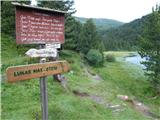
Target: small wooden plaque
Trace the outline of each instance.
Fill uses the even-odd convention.
[[[52,75],[58,74],[66,72],[68,72],[70,68],[69,67],[68,63],[65,61],[54,61],[56,62],[51,62],[35,64],[25,65],[9,67],[6,72],[7,74],[8,82],[13,82],[23,80],[27,80],[29,79],[42,77]]]

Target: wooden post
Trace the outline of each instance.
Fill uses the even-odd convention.
[[[41,104],[42,116],[42,120],[48,120],[48,101],[47,86],[47,82],[46,84],[47,77],[46,76],[44,77],[40,77],[40,85],[41,99]],[[41,62],[42,64],[46,62],[46,58],[41,58],[40,60],[40,64]],[[43,48],[44,48],[44,45],[41,45],[38,47]]]
[[[41,98],[41,104],[42,116],[42,120],[48,120],[48,102],[47,87],[47,82],[46,84],[47,77],[40,77],[40,84]],[[42,58],[40,61],[40,63],[45,63],[46,61],[46,59]]]

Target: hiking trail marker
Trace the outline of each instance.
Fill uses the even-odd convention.
[[[36,57],[34,58],[38,57],[40,58],[47,57],[55,57],[53,58],[57,57],[57,49],[53,48],[47,48],[43,49],[37,49],[39,50],[35,49],[32,49],[28,50],[25,54],[30,57]]]
[[[62,61],[46,62],[46,57],[50,57],[55,58],[57,57],[57,48],[60,48],[61,44],[65,43],[64,32],[64,17],[66,12],[64,11],[57,10],[46,8],[28,5],[12,2],[16,9],[16,43],[19,44],[35,44],[39,45],[40,49],[31,49],[26,52],[26,53],[29,57],[33,57],[40,58],[40,63],[34,64],[25,65],[9,67],[6,72],[7,74],[8,82],[13,82],[32,79],[35,78],[40,78],[41,103],[42,115],[42,120],[48,120],[48,103],[47,86],[46,79],[47,81],[47,76],[52,75],[60,74],[66,72],[68,72],[70,68],[69,67],[68,63],[66,61]]]
[[[8,82],[13,82],[25,80],[29,80],[30,79],[43,77],[56,74],[64,73],[69,71],[69,66],[67,62],[65,61],[57,61],[53,62],[50,62],[34,64],[24,65],[19,66],[15,66],[7,68],[7,74]]]

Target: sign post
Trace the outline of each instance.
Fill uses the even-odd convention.
[[[48,97],[47,90],[47,86],[46,79],[47,81],[46,77],[47,78],[45,75],[44,77],[40,77],[40,84],[41,98],[41,102],[42,116],[42,120],[48,120]],[[46,59],[42,58],[41,60],[40,58],[40,63],[42,63],[42,64],[46,62]]]
[[[42,120],[48,120],[48,100],[47,87],[47,83],[46,82],[47,78],[45,75],[44,77],[40,77],[40,86],[41,100],[41,104],[42,116]],[[41,62],[42,64],[46,62],[46,59],[45,58],[41,58],[40,60],[40,64]],[[44,48],[44,45],[39,45],[40,50],[42,48]]]
[[[40,82],[41,100],[42,116],[42,120],[48,120],[48,104],[47,85],[46,81],[48,75],[55,75],[63,73],[69,71],[69,67],[67,62],[65,61],[50,62],[46,62],[46,57],[57,57],[57,48],[60,48],[61,44],[65,43],[64,42],[64,14],[67,12],[52,9],[33,6],[16,3],[12,3],[16,8],[16,43],[19,44],[35,44],[40,45],[40,49],[39,50],[33,49],[30,50],[25,53],[30,57],[36,57],[40,58],[40,64],[34,64],[22,66],[9,67],[7,70],[7,75],[9,83],[10,82],[14,82],[18,80],[25,80],[40,77]],[[46,46],[45,50],[44,46]]]

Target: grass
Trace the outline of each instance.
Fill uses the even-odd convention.
[[[65,59],[70,63],[71,67],[71,72],[65,74],[65,76],[68,80],[67,79],[68,90],[65,90],[59,83],[54,80],[49,76],[47,81],[48,91],[49,120],[87,120],[150,120],[151,118],[146,117],[146,116],[132,108],[128,103],[117,98],[117,95],[127,95],[131,98],[136,99],[142,102],[150,108],[154,113],[159,114],[160,112],[160,98],[151,99],[154,94],[148,82],[146,77],[144,76],[143,71],[140,67],[123,61],[123,59],[119,59],[115,62],[105,62],[103,67],[90,67],[86,65],[83,65],[84,63],[81,58],[80,55],[72,51],[65,50],[60,53],[61,59]],[[35,120],[36,118],[41,119],[41,107],[40,100],[39,79],[33,79],[31,80],[13,83],[7,83],[4,79],[1,84],[1,88],[2,108],[1,107],[2,114],[1,116],[2,120]],[[97,95],[102,97],[108,103],[114,105],[120,105],[123,107],[123,111],[115,112],[111,109],[106,108],[104,105],[99,104],[91,99],[87,97],[83,97],[75,96],[71,91],[75,90],[88,93],[92,95]],[[2,64],[6,65],[19,64],[23,64],[30,60],[23,55],[19,57],[19,53],[15,53],[17,57],[2,52]],[[96,73],[104,80],[101,81],[97,81],[88,76],[84,72],[84,66],[89,68],[91,72]],[[131,54],[135,54],[135,52],[111,52],[109,53],[114,54],[116,58],[122,58]],[[14,46],[12,50],[18,50]],[[11,48],[6,48],[4,49],[8,50]],[[3,72],[5,75],[5,67]],[[14,51],[10,52],[14,54]],[[12,61],[10,64],[10,60]],[[32,62],[32,60],[29,61]]]
[[[2,33],[1,40],[1,72],[4,73],[7,67],[12,66],[19,65],[23,65],[35,62],[37,62],[39,61],[33,58],[29,58],[25,56],[25,51],[26,53],[28,49],[29,50],[31,47],[20,45],[16,45],[16,44],[15,40],[11,37],[7,35],[3,34]],[[33,46],[32,44],[31,46]]]
[[[103,53],[106,55],[108,54],[112,54],[117,57],[123,57],[130,56],[138,54],[137,53],[133,51],[108,51]]]

